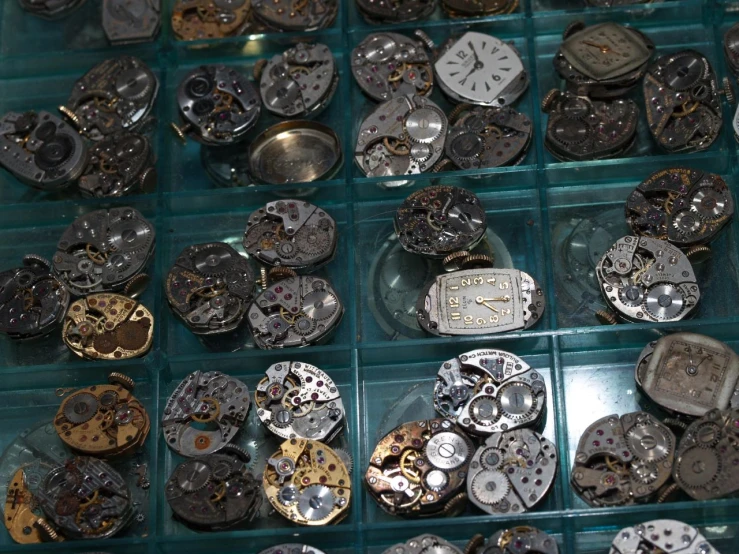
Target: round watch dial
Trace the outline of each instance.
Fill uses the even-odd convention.
[[[574,68],[592,79],[603,80],[615,78],[634,70],[648,61],[651,55],[651,51],[640,35],[630,29],[614,23],[607,23],[588,27],[579,32],[574,34],[564,41],[560,50]]]
[[[506,89],[524,74],[523,64],[518,54],[511,46],[492,36],[475,32],[468,32],[452,44],[449,48],[434,64],[436,74],[441,86],[452,95],[473,104],[490,105],[495,103]],[[517,96],[506,102],[514,101]]]

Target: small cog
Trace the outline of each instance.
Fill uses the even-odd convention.
[[[725,214],[728,202],[726,195],[723,191],[708,187],[702,187],[692,196],[690,209],[703,218],[709,220],[717,220],[722,218]]]
[[[318,289],[310,292],[303,297],[303,311],[306,316],[315,320],[324,320],[329,318],[334,315],[338,308],[338,300],[334,295],[324,289]]]
[[[631,307],[636,307],[642,304],[644,297],[642,290],[639,286],[633,285],[627,285],[627,286],[618,290],[619,298],[624,305]]]
[[[692,210],[685,209],[677,213],[672,220],[672,224],[674,228],[684,235],[689,236],[693,236],[699,232],[702,227],[700,219],[695,214]]]
[[[24,266],[29,266],[38,265],[43,267],[47,270],[51,270],[51,263],[47,259],[35,254],[28,254],[23,257],[23,262]]]
[[[65,418],[73,424],[82,424],[93,418],[97,413],[99,406],[98,400],[93,394],[85,392],[80,392],[69,398],[66,403],[63,411]]]
[[[479,461],[482,467],[487,470],[498,470],[503,466],[504,460],[501,451],[493,447],[488,447],[479,455]]]
[[[236,457],[241,461],[246,464],[250,463],[252,461],[252,457],[250,453],[246,449],[231,443],[227,443],[220,448],[218,452],[225,454],[230,454]]]
[[[666,283],[662,283],[654,286],[647,291],[645,302],[646,311],[654,318],[660,320],[669,320],[678,316],[682,311],[685,305],[685,300],[680,290],[672,284]]]
[[[469,410],[469,414],[472,420],[478,425],[484,427],[491,427],[500,418],[501,410],[499,405],[495,397],[488,395],[481,395],[473,399],[470,403]]]
[[[317,324],[315,320],[311,318],[304,316],[299,316],[295,321],[293,328],[295,332],[299,335],[303,336],[307,336],[311,334],[316,328]]]
[[[690,488],[698,488],[706,486],[717,479],[721,471],[721,460],[714,450],[693,447],[686,450],[677,460],[675,470],[677,478],[680,484]]]
[[[632,464],[631,463],[630,471],[633,478],[636,482],[644,485],[648,485],[656,481],[659,475],[656,466],[652,463],[639,460]]]
[[[333,448],[334,451],[344,465],[348,473],[351,474],[353,470],[354,465],[352,456],[349,452],[342,448]]]
[[[295,236],[295,244],[298,250],[309,255],[317,255],[323,253],[330,247],[331,241],[330,232],[316,225],[305,225],[299,229]]]
[[[701,448],[713,448],[720,440],[722,435],[720,427],[716,424],[712,422],[705,422],[700,424],[699,424],[693,433],[696,445]]]
[[[131,392],[134,388],[135,384],[134,380],[130,377],[124,374],[117,372],[111,372],[108,377],[108,382],[111,384],[117,384],[122,386]]]
[[[454,271],[460,268],[462,260],[468,257],[471,254],[467,251],[457,251],[459,252],[454,252],[448,255],[443,259],[442,264],[445,270],[449,272]]]
[[[276,250],[279,256],[284,259],[292,259],[298,254],[298,250],[293,242],[289,241],[281,241],[277,247]]]
[[[329,487],[322,485],[310,485],[303,490],[298,499],[298,510],[303,517],[309,521],[318,521],[324,519],[330,515],[334,508],[335,500],[333,493]]]
[[[297,277],[297,273],[293,270],[289,268],[281,266],[277,266],[270,269],[267,275],[268,281],[272,283],[275,283],[289,278],[293,278]]]
[[[626,434],[626,438],[629,448],[635,457],[643,461],[655,463],[666,459],[672,452],[672,439],[665,430],[653,423],[643,423],[633,426]]]
[[[472,482],[472,494],[481,504],[491,506],[496,505],[506,498],[511,486],[507,477],[502,472],[491,470],[484,470],[474,476]]]

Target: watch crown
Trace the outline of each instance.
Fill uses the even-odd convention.
[[[277,266],[270,269],[268,273],[268,281],[273,283],[292,277],[297,277],[297,273],[293,270],[289,268],[280,266]]]
[[[454,252],[448,255],[443,259],[442,264],[444,268],[447,272],[451,272],[460,269],[462,260],[471,255],[468,251],[457,251],[459,252]]]
[[[255,79],[258,83],[261,80],[261,76],[264,68],[269,61],[266,59],[259,59],[255,64],[252,72]]]
[[[728,103],[733,105],[736,101],[734,92],[733,87],[728,77],[724,77],[722,81],[722,92],[725,96]]]
[[[463,554],[475,554],[480,547],[484,545],[485,539],[482,534],[476,534],[470,539],[464,548]]]
[[[476,254],[472,254],[462,259],[461,264],[462,269],[475,269],[492,268],[494,264],[494,255]]]
[[[548,113],[554,100],[562,93],[557,89],[552,89],[543,97],[541,104],[541,109],[544,113]]]
[[[712,251],[710,247],[703,245],[698,245],[692,247],[685,251],[685,255],[692,264],[705,262],[712,257]]]
[[[435,44],[431,38],[423,31],[419,29],[414,31],[414,35],[424,43],[427,48],[431,51],[435,50]]]
[[[603,310],[599,310],[595,312],[596,319],[603,325],[615,325],[618,323],[616,317],[609,311]]]

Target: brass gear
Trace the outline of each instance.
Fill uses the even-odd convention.
[[[600,324],[605,325],[616,325],[618,322],[615,316],[610,311],[602,310],[597,310],[595,313],[596,318]]]
[[[558,89],[551,89],[544,97],[541,102],[541,112],[548,113],[551,108],[551,106],[554,101],[561,93]]]
[[[122,373],[116,372],[111,372],[108,377],[108,383],[116,385],[114,384],[120,385],[127,389],[132,392],[135,387],[135,383],[133,379],[126,375]]]
[[[289,268],[280,266],[272,267],[268,272],[267,277],[269,282],[273,283],[290,278],[297,278],[297,273],[293,270]]]
[[[457,270],[461,267],[461,263],[463,259],[467,258],[471,254],[467,251],[457,251],[459,252],[454,252],[448,255],[443,259],[442,264],[445,270],[449,272]]]
[[[220,402],[216,398],[210,397],[202,397],[201,402],[205,403],[211,408],[206,412],[200,412],[191,414],[192,419],[200,423],[205,423],[215,421],[220,414]]]
[[[484,254],[472,254],[461,260],[461,269],[465,270],[470,269],[483,269],[492,268],[494,265],[494,257],[492,254],[488,255]]]
[[[422,459],[422,454],[416,450],[406,449],[402,454],[400,458],[399,466],[401,474],[412,483],[419,484],[421,481],[421,475],[415,465],[416,460]]]
[[[692,247],[685,251],[685,255],[692,264],[701,263],[705,262],[712,257],[712,251],[710,247],[703,245],[698,245]]]

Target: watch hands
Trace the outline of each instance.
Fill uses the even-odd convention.
[[[607,53],[608,52],[613,50],[607,45],[600,44],[586,40],[583,41],[583,45],[584,44],[600,49],[603,54]]]
[[[510,296],[505,296],[493,298],[483,298],[481,295],[476,298],[476,303],[484,306],[497,313],[500,311],[487,302],[495,301],[506,302],[510,301]]]
[[[468,45],[471,50],[475,60],[475,64],[476,66],[479,62],[479,58],[477,54],[474,46],[472,42],[473,41],[468,41]]]

